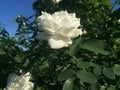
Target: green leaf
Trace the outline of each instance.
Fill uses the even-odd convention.
[[[64,66],[56,65],[56,70],[54,71],[58,71],[62,69],[63,67]]]
[[[37,86],[36,90],[42,90],[41,87],[39,87]]]
[[[77,77],[81,80],[88,83],[93,83],[97,82],[96,76],[93,74],[85,71],[79,70],[77,73]]]
[[[59,75],[58,76],[58,81],[63,81],[73,76],[74,72],[72,69],[67,69],[67,70],[63,72]]]
[[[23,67],[27,67],[29,63],[29,60],[27,58],[23,65]]]
[[[95,4],[93,3],[97,3],[97,0],[89,0],[89,2]]]
[[[63,86],[63,89],[61,90],[73,90],[73,83],[74,79],[70,78],[66,80]]]
[[[75,44],[72,45],[69,50],[69,54],[72,56],[76,55],[78,53],[80,46],[80,44],[83,40],[83,38],[79,37],[81,38],[79,38],[75,40]]]
[[[101,0],[103,4],[109,6],[107,7],[112,7],[112,2],[109,0]]]
[[[5,55],[6,53],[4,50],[0,49],[0,55]]]
[[[88,68],[90,66],[89,63],[90,62],[79,62],[77,65],[78,68]]]
[[[95,67],[93,70],[94,74],[97,75],[101,75],[102,71],[102,68],[98,66],[99,67]]]
[[[111,86],[106,89],[108,90],[116,90],[116,86]]]
[[[52,59],[58,59],[58,57],[55,53],[51,53],[50,56]]]
[[[44,61],[40,67],[41,68],[49,68],[49,64],[48,61]]]
[[[16,55],[14,58],[15,61],[19,63],[23,62],[22,61],[22,60],[20,55]]]
[[[120,38],[117,38],[116,41],[119,45],[120,43]]]
[[[103,70],[103,74],[109,79],[115,79],[115,75],[112,70],[113,69],[108,68],[104,68]]]
[[[86,50],[91,51],[97,53],[104,54],[105,55],[109,55],[110,52],[106,50],[104,50],[106,46],[106,45],[101,42],[98,40],[91,40],[84,42],[81,46],[81,48],[86,49]]]
[[[120,65],[116,64],[112,67],[113,72],[117,75],[120,76]]]
[[[103,4],[100,2],[98,2],[94,4],[94,7],[97,8]]]
[[[99,83],[95,83],[90,85],[90,90],[100,90],[100,84]]]
[[[105,85],[101,86],[100,90],[106,90],[107,86],[103,86]]]

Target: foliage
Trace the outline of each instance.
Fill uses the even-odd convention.
[[[8,75],[12,72],[20,73],[20,71],[25,72],[29,71],[32,75],[31,81],[35,83],[35,90],[119,90],[120,88],[120,21],[119,23],[120,15],[120,8],[114,11],[113,10],[114,5],[119,2],[119,0],[113,4],[108,0],[63,0],[58,3],[54,3],[50,0],[36,0],[33,6],[36,14],[27,18],[22,16],[22,15],[15,20],[18,24],[18,29],[12,38],[1,24],[0,31],[0,87],[3,88],[6,86],[6,82]],[[51,13],[61,10],[66,10],[69,12],[76,13],[77,17],[81,18],[81,22],[83,29],[87,31],[87,34],[77,38],[73,39],[74,44],[67,48],[63,48],[58,50],[54,50],[49,47],[45,41],[38,41],[34,38],[38,32],[37,23],[36,17],[41,15],[41,11],[45,11]]]

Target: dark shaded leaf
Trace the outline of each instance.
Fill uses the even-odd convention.
[[[90,90],[100,90],[100,84],[99,83],[95,83],[90,85]]]
[[[6,53],[4,50],[0,49],[0,55],[5,55]]]
[[[37,87],[36,90],[41,90],[41,87]]]
[[[77,85],[73,85],[73,90],[80,90],[78,86]]]
[[[74,72],[72,69],[69,69],[61,73],[58,77],[58,81],[63,81],[73,76]]]
[[[83,38],[79,37],[79,38],[75,40],[75,44],[72,45],[69,50],[69,54],[72,56],[76,55],[78,52],[80,48],[80,44],[83,40]]]
[[[22,61],[22,59],[20,55],[16,55],[14,58],[15,61],[19,63],[23,62]]]

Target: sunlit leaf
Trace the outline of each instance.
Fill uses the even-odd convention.
[[[106,50],[105,49],[106,45],[101,42],[98,40],[89,40],[85,42],[81,45],[81,48],[86,49],[86,50],[91,51],[97,53],[104,54],[105,55],[109,55],[110,52]]]
[[[63,89],[61,90],[73,90],[73,83],[74,79],[70,78],[66,80],[63,86]]]
[[[116,90],[116,86],[111,86],[106,89],[108,90]]]
[[[74,72],[72,69],[69,69],[61,73],[58,77],[58,79],[59,81],[63,81],[73,76]]]

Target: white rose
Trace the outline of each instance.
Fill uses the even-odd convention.
[[[62,0],[51,0],[55,3],[58,3]]]
[[[42,40],[48,40],[48,44],[49,44],[51,48],[56,49],[62,48],[64,47],[68,47],[71,43],[72,45],[72,41],[71,39],[80,36],[78,35],[82,35],[83,33],[81,29],[78,29],[79,26],[81,26],[80,22],[80,18],[76,18],[76,17],[75,13],[69,13],[66,11],[59,11],[61,12],[56,12],[52,14],[52,15],[45,12],[42,12],[42,15],[38,17],[38,27],[42,32],[39,33],[36,37],[37,39]]]
[[[3,90],[33,90],[34,84],[33,83],[29,81],[30,77],[31,76],[29,72],[20,76],[16,75],[18,74],[12,73],[10,74],[7,81],[7,87]]]

